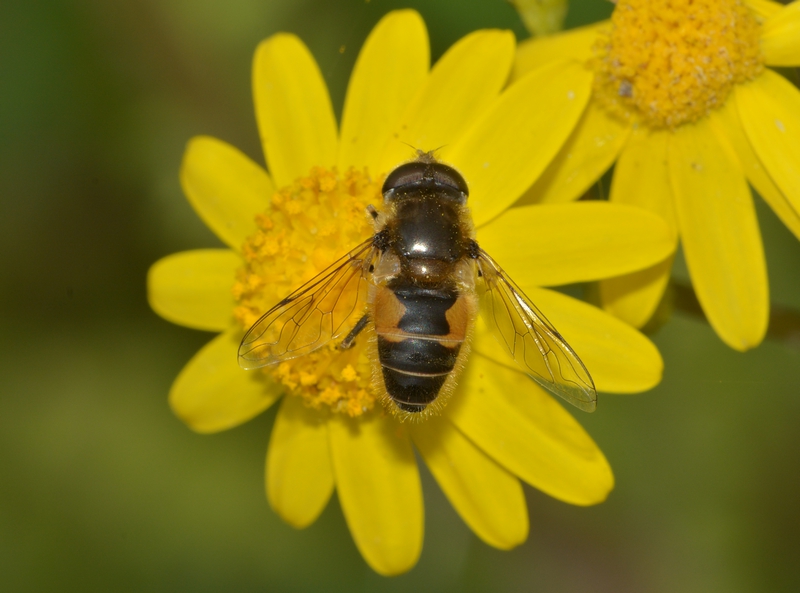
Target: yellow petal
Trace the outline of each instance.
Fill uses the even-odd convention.
[[[761,239],[751,194],[742,171],[716,138],[709,122],[706,118],[695,124],[682,126],[675,131],[668,146],[668,159],[685,256],[695,290],[709,322],[723,341],[734,349],[743,351],[758,345],[763,338],[767,327],[769,305],[766,269]]]
[[[800,2],[795,1],[783,7],[764,22],[761,37],[761,47],[766,64],[773,66],[800,66]]]
[[[672,132],[662,131],[651,132],[644,128],[637,128],[632,131],[615,167],[610,196],[613,203],[636,206],[657,214],[673,228],[677,228],[672,193],[669,187],[669,173],[667,165],[667,141]]]
[[[479,226],[503,212],[524,193],[542,173],[564,144],[577,123],[590,97],[592,74],[577,63],[557,62],[536,70],[512,85],[460,140],[442,149],[442,158],[458,167],[469,184],[470,192],[469,203],[475,223]]]
[[[211,137],[194,137],[188,144],[180,170],[180,179],[184,192],[192,206],[208,227],[212,229],[223,242],[238,251],[246,238],[256,231],[255,215],[265,210],[275,189],[266,171],[238,150],[226,143]]]
[[[325,82],[313,57],[300,39],[291,34],[279,33],[260,43],[256,51],[253,68],[253,89],[256,115],[264,151],[270,172],[279,187],[290,184],[297,178],[308,174],[312,166],[329,167],[335,165],[337,152],[337,133],[336,122]]]
[[[577,126],[561,150],[542,175],[524,195],[517,204],[568,202],[580,198],[605,172],[615,161],[629,134],[630,127],[607,115],[604,110],[594,103],[590,102]]]
[[[663,370],[663,361],[655,345],[638,331],[600,309],[555,291],[528,286],[522,286],[525,292],[550,321],[578,355],[591,375],[598,391],[617,393],[638,393],[652,388],[660,382]],[[477,351],[501,364],[512,364],[503,352],[498,352],[496,341],[482,322],[476,325],[475,347]]]
[[[480,30],[467,35],[451,47],[434,66],[424,85],[419,89],[399,123],[395,121],[394,139],[390,142],[382,156],[379,172],[387,172],[402,162],[409,160],[415,156],[409,146],[426,151],[436,149],[451,143],[461,135],[466,127],[495,100],[507,79],[513,58],[514,46],[514,36],[510,31],[490,30]]]
[[[148,300],[151,308],[163,318],[177,324],[201,330],[222,331],[232,326],[235,302],[231,292],[236,270],[243,263],[238,254],[226,249],[206,249],[178,253],[165,257],[153,264],[148,272],[147,284]]]
[[[635,205],[648,210],[662,217],[676,232],[677,224],[674,211],[674,203],[667,164],[667,140],[670,132],[651,132],[644,128],[639,128],[632,131],[615,167],[610,196],[611,203]],[[672,257],[640,271],[600,282],[600,294],[604,309],[635,327],[641,327],[652,317],[662,297],[668,283],[672,264]]]
[[[333,491],[334,481],[327,424],[327,416],[304,406],[300,397],[284,397],[271,434],[266,466],[266,489],[269,502],[273,509],[285,521],[296,528],[303,528],[314,522],[326,505]]]
[[[470,440],[504,467],[527,483],[560,500],[579,505],[589,505],[602,502],[613,487],[614,481],[610,466],[597,446],[579,424],[549,395],[524,374],[498,364],[475,352],[468,362],[458,390],[443,412]]]
[[[774,182],[796,212],[800,212],[800,176],[797,171],[800,167],[800,91],[784,78],[769,70],[765,70],[757,79],[748,84],[736,86],[735,97],[742,125],[755,152]]]
[[[378,411],[353,420],[337,413],[329,424],[335,481],[344,515],[357,547],[369,566],[378,573],[387,576],[403,573],[412,568],[417,561],[421,550],[423,535],[423,509],[421,485],[415,458],[406,427]]]
[[[663,261],[639,271],[604,280],[599,283],[600,300],[604,309],[616,317],[637,328],[643,327],[653,316],[669,283],[674,257],[669,257]]]
[[[517,80],[530,71],[538,68],[545,64],[566,59],[572,59],[583,64],[593,56],[592,47],[599,31],[609,26],[610,21],[603,21],[591,25],[577,28],[558,34],[525,40],[519,44],[512,73],[512,80]]]
[[[263,373],[243,371],[237,364],[236,355],[242,332],[236,329],[220,334],[200,350],[181,371],[172,386],[169,396],[170,405],[176,415],[195,431],[205,433],[221,431],[241,424],[262,412],[278,399],[282,392],[281,388],[264,377]]]
[[[639,208],[599,201],[525,206],[513,208],[477,231],[478,243],[519,283],[527,285],[559,285],[615,276],[651,265],[668,257],[675,247],[675,234],[660,217]]]
[[[796,237],[800,239],[800,215],[777,187],[763,166],[746,136],[740,120],[735,100],[727,101],[723,107],[710,113],[710,121],[715,132],[722,145],[729,149],[734,158],[738,161],[749,182]]]
[[[745,0],[745,4],[759,17],[762,19],[766,19],[778,12],[783,8],[782,4],[768,0]]]
[[[367,39],[359,55],[349,83],[343,114],[338,163],[340,170],[344,171],[351,166],[359,168],[366,166],[373,175],[379,173],[380,158],[400,117],[427,76],[430,58],[427,32],[424,22],[418,13],[412,10],[402,10],[389,13],[374,28]]]
[[[518,479],[501,467],[461,434],[451,423],[440,417],[432,417],[411,426],[412,438],[422,457],[451,503],[468,526],[486,543],[501,549],[510,549],[524,542],[528,534],[528,514],[522,487]]]

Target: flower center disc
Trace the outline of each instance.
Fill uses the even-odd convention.
[[[699,119],[724,102],[734,85],[755,78],[763,68],[759,42],[760,26],[754,14],[739,0],[619,0],[612,16],[610,29],[599,37],[593,49],[595,54],[592,65],[596,73],[594,95],[610,112],[627,120],[639,120],[654,128],[670,128]]]
[[[248,329],[267,311],[282,299],[318,274],[371,235],[373,231],[366,209],[367,205],[382,203],[381,182],[372,181],[366,173],[351,169],[341,176],[336,170],[313,168],[310,175],[276,192],[267,211],[256,216],[257,232],[245,241],[242,251],[245,265],[238,271],[232,294],[239,303],[233,314],[244,329]],[[288,393],[301,396],[307,405],[318,409],[327,408],[353,416],[360,415],[374,407],[375,398],[370,388],[372,373],[363,338],[356,340],[354,347],[344,351],[337,348],[338,342],[332,341],[308,355],[285,361],[276,366],[265,367],[265,372],[288,389]]]

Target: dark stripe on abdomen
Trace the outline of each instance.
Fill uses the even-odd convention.
[[[379,357],[382,365],[387,366],[398,371],[417,374],[444,374],[449,372],[454,368],[460,345],[450,348],[443,345],[437,341],[409,338],[398,341],[391,341],[379,336],[378,343]]]
[[[378,341],[379,358],[381,363],[385,387],[388,394],[402,410],[413,412],[420,412],[437,397],[449,374],[454,368],[460,348],[460,343],[452,347],[445,346],[438,341],[409,338],[399,341],[391,341],[379,336]]]
[[[450,326],[445,314],[455,303],[459,294],[453,290],[428,290],[415,287],[394,288],[394,294],[404,307],[406,311],[396,327],[409,334],[437,336],[450,334]]]

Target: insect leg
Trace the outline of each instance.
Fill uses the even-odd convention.
[[[355,325],[353,328],[339,345],[339,349],[344,350],[351,348],[354,344],[355,339],[360,332],[365,328],[369,320],[368,314],[364,314]]]

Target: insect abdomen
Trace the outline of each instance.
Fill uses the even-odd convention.
[[[378,340],[378,352],[385,390],[400,409],[410,412],[420,412],[436,399],[457,363],[462,344],[466,338],[470,315],[470,308],[464,296],[452,289],[424,289],[412,285],[379,288],[375,300],[375,321]]]

